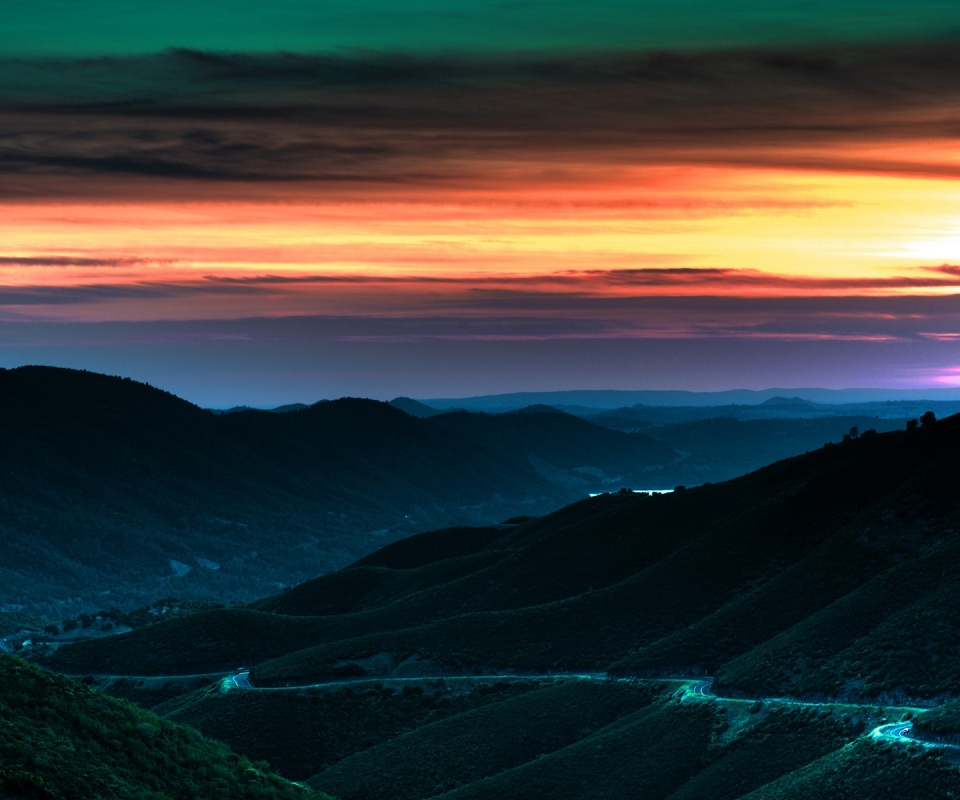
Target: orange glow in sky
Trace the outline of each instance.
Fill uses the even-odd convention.
[[[263,403],[348,392],[381,394],[471,391],[564,387],[954,386],[960,307],[960,66],[953,40],[933,39],[700,50],[402,55],[383,53],[200,53],[178,49],[122,59],[23,60],[0,75],[0,366],[44,362],[102,369],[170,385],[210,403],[243,402],[239,386]]]
[[[143,295],[135,300],[32,304],[30,313],[86,319],[153,319],[344,312],[391,314],[411,306],[421,294],[459,293],[472,286],[507,289],[521,281],[526,288],[598,294],[785,296],[819,294],[953,293],[960,287],[960,276],[934,273],[930,268],[957,260],[960,237],[960,184],[945,178],[690,165],[673,167],[622,168],[615,183],[565,183],[557,186],[432,192],[427,188],[394,193],[381,199],[271,201],[152,203],[27,203],[4,206],[0,227],[4,259],[2,282],[4,288],[184,284],[261,276],[324,277],[327,283],[277,284],[269,295],[221,294],[215,304]],[[677,280],[621,281],[616,277],[652,269]],[[727,271],[722,279],[709,272],[705,281],[683,270]],[[388,297],[379,278],[391,282]]]

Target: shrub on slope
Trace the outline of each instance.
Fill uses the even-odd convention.
[[[849,746],[834,751],[822,758],[744,795],[740,800],[809,800],[813,798],[828,798],[832,800],[904,800],[908,798],[952,798],[960,796],[960,772],[931,751],[910,751],[901,746],[860,739]]]
[[[492,683],[471,691],[445,690],[440,687],[410,685],[401,690],[384,687],[353,687],[327,691],[313,690],[272,692],[236,691],[227,694],[204,692],[180,698],[158,707],[156,711],[175,721],[191,725],[207,736],[223,741],[252,760],[266,760],[277,771],[296,780],[305,779],[350,756],[425,725],[532,690],[537,683]]]

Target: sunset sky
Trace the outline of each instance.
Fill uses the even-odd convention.
[[[954,0],[887,1],[517,0],[468,4],[458,0],[217,1],[35,0],[5,6],[0,45],[0,367],[36,363],[83,368],[141,379],[205,406],[272,405],[348,395],[428,397],[571,388],[960,387],[960,8]]]

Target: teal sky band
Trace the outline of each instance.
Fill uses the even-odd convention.
[[[0,15],[0,57],[134,55],[175,47],[222,51],[313,53],[355,48],[424,53],[449,51],[482,53],[557,50],[591,50],[700,49],[847,42],[875,42],[949,35],[960,32],[960,9],[954,0],[809,0],[668,0],[500,0],[496,2],[464,3],[460,0],[331,0],[255,2],[251,0],[117,0],[7,0]]]

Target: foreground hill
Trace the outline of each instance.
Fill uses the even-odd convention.
[[[168,717],[190,722],[257,759],[266,759],[288,776],[331,791],[344,800],[384,798],[557,797],[608,799],[636,796],[674,800],[801,797],[864,798],[952,797],[960,788],[960,774],[933,751],[895,745],[864,735],[885,709],[797,708],[775,703],[740,703],[674,696],[666,683],[548,678],[514,681],[492,678],[466,689],[438,680],[406,685],[403,689],[338,687],[292,691],[206,690],[161,707]],[[253,763],[196,732],[9,657],[0,657],[0,796],[12,798],[231,798],[325,797],[269,773],[264,762]]]
[[[48,662],[73,674],[169,675],[248,668],[250,678],[167,700],[159,709],[342,798],[405,797],[623,797],[640,784],[651,798],[930,797],[960,793],[960,774],[935,750],[868,734],[873,729],[958,697],[960,678],[960,492],[960,416],[909,430],[866,435],[776,464],[736,480],[663,495],[606,494],[518,524],[439,530],[398,541],[339,571],[241,609],[218,609],[104,640],[61,647]],[[916,721],[918,736],[953,736],[957,729],[955,703]],[[679,699],[660,677],[710,675],[715,699],[685,690]],[[149,691],[132,681],[124,691],[151,703]],[[504,672],[529,678],[461,677]],[[562,681],[563,673],[585,673],[582,679]],[[796,707],[774,698],[803,699]]]
[[[0,656],[0,797],[9,798],[60,800],[123,800],[137,798],[219,798],[223,800],[318,799],[324,796],[259,769],[221,744],[206,740],[191,729],[168,721],[9,656]]]

